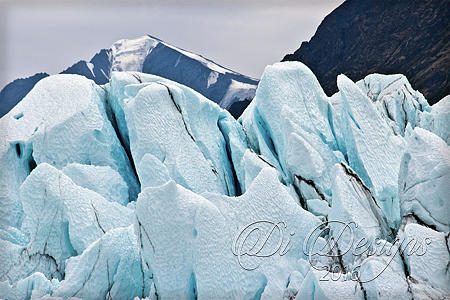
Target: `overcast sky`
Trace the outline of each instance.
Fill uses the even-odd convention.
[[[19,77],[26,77],[38,72],[57,73],[81,59],[88,60],[101,49],[110,47],[114,41],[124,38],[133,38],[147,34],[155,36],[171,44],[202,55],[228,68],[253,77],[259,77],[267,64],[281,60],[284,55],[297,49],[303,40],[309,40],[324,17],[343,2],[343,0],[242,1],[234,0],[213,2],[204,0],[184,1],[145,1],[141,0],[125,1],[102,0],[78,1],[38,1],[0,0],[0,87]]]

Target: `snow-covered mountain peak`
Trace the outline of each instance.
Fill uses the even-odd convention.
[[[143,36],[138,38],[132,39],[122,39],[114,43],[111,47],[111,71],[136,71],[141,70],[145,59],[149,53],[158,43],[158,41],[147,36]]]
[[[150,35],[130,39],[122,39],[114,43],[110,48],[101,50],[89,61],[81,60],[60,73],[82,75],[98,84],[104,84],[108,82],[113,71],[141,72],[161,76],[172,80],[190,87],[215,102],[224,108],[229,109],[233,103],[252,100],[256,90],[258,80],[238,73],[224,67],[202,56],[172,45]],[[0,102],[3,106],[3,114],[8,111],[23,98],[39,79],[35,76],[20,82],[14,82],[8,85],[0,95]],[[242,111],[237,111],[232,113],[237,118]]]

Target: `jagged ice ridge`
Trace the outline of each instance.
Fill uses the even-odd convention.
[[[0,120],[0,244],[0,299],[127,299],[140,298],[161,299],[222,298],[245,299],[379,299],[394,298],[434,299],[449,297],[449,238],[450,153],[449,146],[450,96],[430,107],[421,94],[413,89],[404,76],[373,74],[356,83],[341,74],[337,80],[339,92],[331,97],[326,96],[313,73],[300,62],[287,62],[267,66],[254,99],[238,120],[214,103],[190,88],[158,76],[133,72],[113,72],[105,85],[98,85],[82,76],[64,74],[43,78],[18,105]],[[339,266],[339,274],[349,274],[351,267],[361,265],[359,280],[321,281],[328,271],[317,269],[303,249],[312,231],[324,221],[355,222],[354,238],[379,239],[396,248],[396,238],[428,239],[428,250],[421,256],[399,254],[392,258],[385,255],[351,255],[338,246],[337,255],[322,257],[315,262],[324,266]],[[236,234],[247,225],[258,221],[285,222],[289,244],[283,241],[284,254],[264,257],[237,256],[233,244]],[[320,247],[335,238],[347,243],[351,236],[340,237],[337,224],[330,224],[330,230],[316,239]],[[384,269],[381,275],[369,281],[362,280]],[[279,240],[268,239],[267,246],[276,246]]]

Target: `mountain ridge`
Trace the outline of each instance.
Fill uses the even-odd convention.
[[[249,101],[254,97],[258,80],[244,75],[222,66],[203,56],[172,45],[150,35],[146,35],[133,39],[122,39],[115,42],[110,48],[102,49],[92,57],[89,61],[81,60],[62,71],[61,74],[78,74],[92,80],[97,84],[102,85],[108,82],[113,71],[132,71],[158,75],[188,86],[199,92],[224,108],[229,109],[236,102]],[[2,91],[0,95],[0,104],[2,108],[0,116],[2,116],[15,106],[41,78],[34,77],[25,81],[28,88],[23,89],[24,82],[13,82],[8,85],[8,93]],[[230,111],[237,118],[241,113]]]
[[[450,93],[448,69],[450,68],[450,17],[448,1],[364,1],[348,0],[326,16],[309,42],[303,42],[298,50],[291,54],[287,54],[281,61],[300,61],[304,63],[315,73],[326,93],[330,95],[337,91],[336,76],[342,73],[355,81],[359,80],[372,73],[393,74],[400,73],[406,75],[413,87],[423,93],[431,105]]]

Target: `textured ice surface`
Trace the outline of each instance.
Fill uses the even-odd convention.
[[[133,226],[128,226],[111,230],[93,243],[80,256],[74,257],[67,261],[66,274],[65,280],[61,281],[59,285],[53,293],[54,296],[68,297],[66,296],[78,297],[82,299],[132,299],[136,296],[143,297],[148,293],[151,281],[148,272],[142,265],[141,258],[138,247],[136,237],[133,230]]]
[[[450,297],[448,224],[450,184],[448,96],[430,108],[420,92],[413,91],[405,76],[373,74],[356,83],[342,75],[338,79],[339,92],[331,97],[325,95],[313,73],[300,62],[276,63],[266,68],[254,100],[238,121],[216,104],[189,88],[162,77],[140,73],[112,72],[110,82],[101,87],[81,76],[67,75],[51,76],[40,81],[22,102],[0,120],[0,298],[11,299],[141,299],[212,299],[337,299],[444,299]],[[140,51],[155,51],[159,47],[150,43],[146,49],[122,42],[115,47],[116,70],[144,66]],[[356,254],[345,249],[361,241],[369,241],[366,251]],[[313,249],[305,249],[314,228],[322,230]],[[207,73],[209,87],[217,85],[222,69]],[[354,224],[352,233],[339,234],[339,224]],[[398,245],[402,239],[416,240],[415,253],[410,255],[411,245]],[[393,257],[384,251],[383,244],[398,250]],[[353,270],[360,268],[360,277],[352,278]]]
[[[213,191],[230,195],[239,194],[240,187],[236,177],[233,164],[243,156],[244,138],[240,127],[229,114],[195,91],[168,80],[155,76],[143,74],[135,75],[128,73],[113,73],[109,90],[113,91],[120,91],[119,96],[111,99],[116,115],[123,116],[118,122],[127,126],[121,130],[124,139],[129,141],[130,150],[137,167],[137,172],[149,174],[150,170],[155,169],[159,170],[151,176],[145,176],[145,186],[154,186],[165,182],[167,175],[178,183],[196,192]],[[152,155],[145,159],[145,155]],[[143,159],[148,163],[143,163]]]
[[[244,154],[241,161],[241,167],[244,171],[243,177],[240,180],[241,186],[243,191],[247,190],[253,181],[257,176],[262,169],[266,167],[274,167],[265,160],[262,156],[257,154],[251,150],[247,149]]]
[[[112,203],[93,191],[81,187],[75,184],[59,170],[43,162],[27,178],[21,188],[21,196],[25,217],[22,228],[25,232],[29,233],[30,241],[26,248],[27,254],[41,256],[55,263],[57,272],[63,275],[65,268],[65,262],[67,258],[81,253],[97,239],[110,229],[130,225],[133,221],[133,211],[116,203]]]
[[[301,300],[328,299],[364,299],[363,293],[356,281],[347,280],[347,281],[342,278],[334,280],[328,279],[327,281],[323,279],[330,274],[326,271],[320,271],[313,269],[311,269],[306,276],[295,299]]]
[[[172,181],[161,187],[145,189],[139,197],[137,204],[135,229],[140,241],[144,260],[152,270],[158,294],[164,297],[176,296],[180,298],[188,298],[195,294],[200,298],[218,297],[225,296],[235,298],[249,298],[262,295],[264,299],[282,298],[289,275],[297,267],[299,258],[304,258],[301,248],[306,232],[319,224],[319,220],[311,214],[303,210],[288,193],[286,189],[279,181],[275,170],[271,168],[264,168],[243,196],[234,198],[207,193],[202,196],[185,189]],[[230,249],[233,238],[240,229],[258,220],[277,223],[283,221],[283,232],[277,233],[284,239],[280,249],[287,247],[290,237],[291,249],[286,255],[262,258],[242,256],[242,266],[237,263],[237,258]],[[279,236],[268,241],[267,249],[274,249],[279,241]],[[237,246],[234,253],[240,253],[243,249]],[[289,236],[291,232],[296,233],[294,237]],[[221,281],[220,289],[215,285]],[[250,272],[242,267],[255,270]],[[167,223],[168,218],[173,221]]]
[[[416,127],[421,127],[430,131],[441,137],[448,145],[450,142],[450,96],[446,96],[433,106],[429,106],[427,101],[420,92],[413,90],[410,84],[405,76],[400,74],[392,75],[372,74],[357,82],[358,86],[374,104],[377,110],[396,135],[400,135],[405,136],[408,124],[413,129]]]
[[[450,231],[450,205],[449,201],[450,193],[450,151],[449,147],[442,139],[430,132],[421,128],[416,128],[408,140],[408,146],[403,156],[400,171],[398,182],[402,216],[412,214],[421,221],[441,231]]]
[[[374,105],[364,93],[349,79],[343,75],[339,75],[337,82],[343,100],[342,127],[346,151],[346,155],[349,164],[361,178],[366,185],[371,189],[378,201],[381,208],[392,226],[398,225],[400,218],[398,209],[397,179],[404,142],[400,137],[394,135],[382,118],[378,114]]]
[[[331,105],[314,75],[307,67],[300,63],[278,63],[266,68],[259,85],[255,98],[243,114],[240,119],[249,141],[250,146],[281,172],[286,183],[298,186],[302,182],[314,183],[313,189],[317,192],[310,196],[302,195],[306,198],[325,198],[330,192],[331,181],[329,173],[333,165],[340,161],[340,156],[333,152],[337,147],[336,142],[330,122],[332,117]]]
[[[103,90],[92,82],[83,77],[74,75],[58,75],[46,78],[40,81],[30,93],[8,114],[1,119],[0,164],[2,168],[0,175],[0,202],[1,226],[20,226],[23,217],[19,195],[19,187],[31,170],[38,164],[46,162],[60,169],[70,163],[90,164],[110,167],[118,172],[128,185],[129,199],[136,199],[139,188],[128,159],[106,114],[103,101],[105,95]]]
[[[440,137],[448,144],[450,144],[450,95],[445,97],[431,107],[431,112],[425,111],[427,112],[422,113],[420,121],[419,126],[430,131],[434,133]]]
[[[406,128],[408,124],[413,128],[417,126],[421,118],[422,112],[430,112],[431,108],[421,93],[413,90],[410,84],[405,76],[400,74],[393,75],[371,74],[356,83],[358,86],[374,104],[378,111],[392,129],[395,134],[404,136]]]
[[[361,287],[365,292],[367,299],[393,299],[397,298],[402,299],[414,297],[409,290],[410,289],[408,280],[405,275],[404,266],[401,257],[398,255],[374,255],[364,260],[359,270],[360,274],[360,279],[362,282]],[[393,253],[397,248],[391,252]]]
[[[18,281],[14,285],[10,285],[5,281],[0,283],[0,297],[3,299],[13,300],[30,299],[40,299],[44,296],[51,293],[54,288],[58,283],[58,280],[54,279],[55,280],[49,281],[42,273],[36,272],[31,275]]]
[[[424,247],[418,250],[418,255],[406,255],[405,257],[411,278],[414,278],[413,284],[420,284],[427,283],[439,293],[448,296],[450,292],[450,277],[448,267],[450,258],[449,251],[449,233],[437,232],[429,228],[415,224],[407,224],[404,230],[404,236],[410,240],[418,241]],[[416,288],[417,292],[421,294],[424,292]]]
[[[96,192],[101,195],[106,199],[112,202],[116,202],[126,206],[127,202],[128,188],[125,182],[117,171],[108,166],[103,166],[83,165],[74,163],[68,165],[62,169],[63,173],[71,178],[74,183],[80,186]]]
[[[377,238],[381,238],[390,237],[391,233],[387,221],[380,208],[368,189],[356,173],[343,163],[340,164],[335,165],[333,169],[334,173],[332,186],[333,200],[328,218],[331,222],[332,236],[345,245],[351,245],[352,240],[358,241],[364,238],[372,242]],[[347,264],[358,257],[351,252],[343,254],[343,261]],[[349,224],[353,222],[350,226],[352,231],[346,230],[342,232],[344,224]]]

